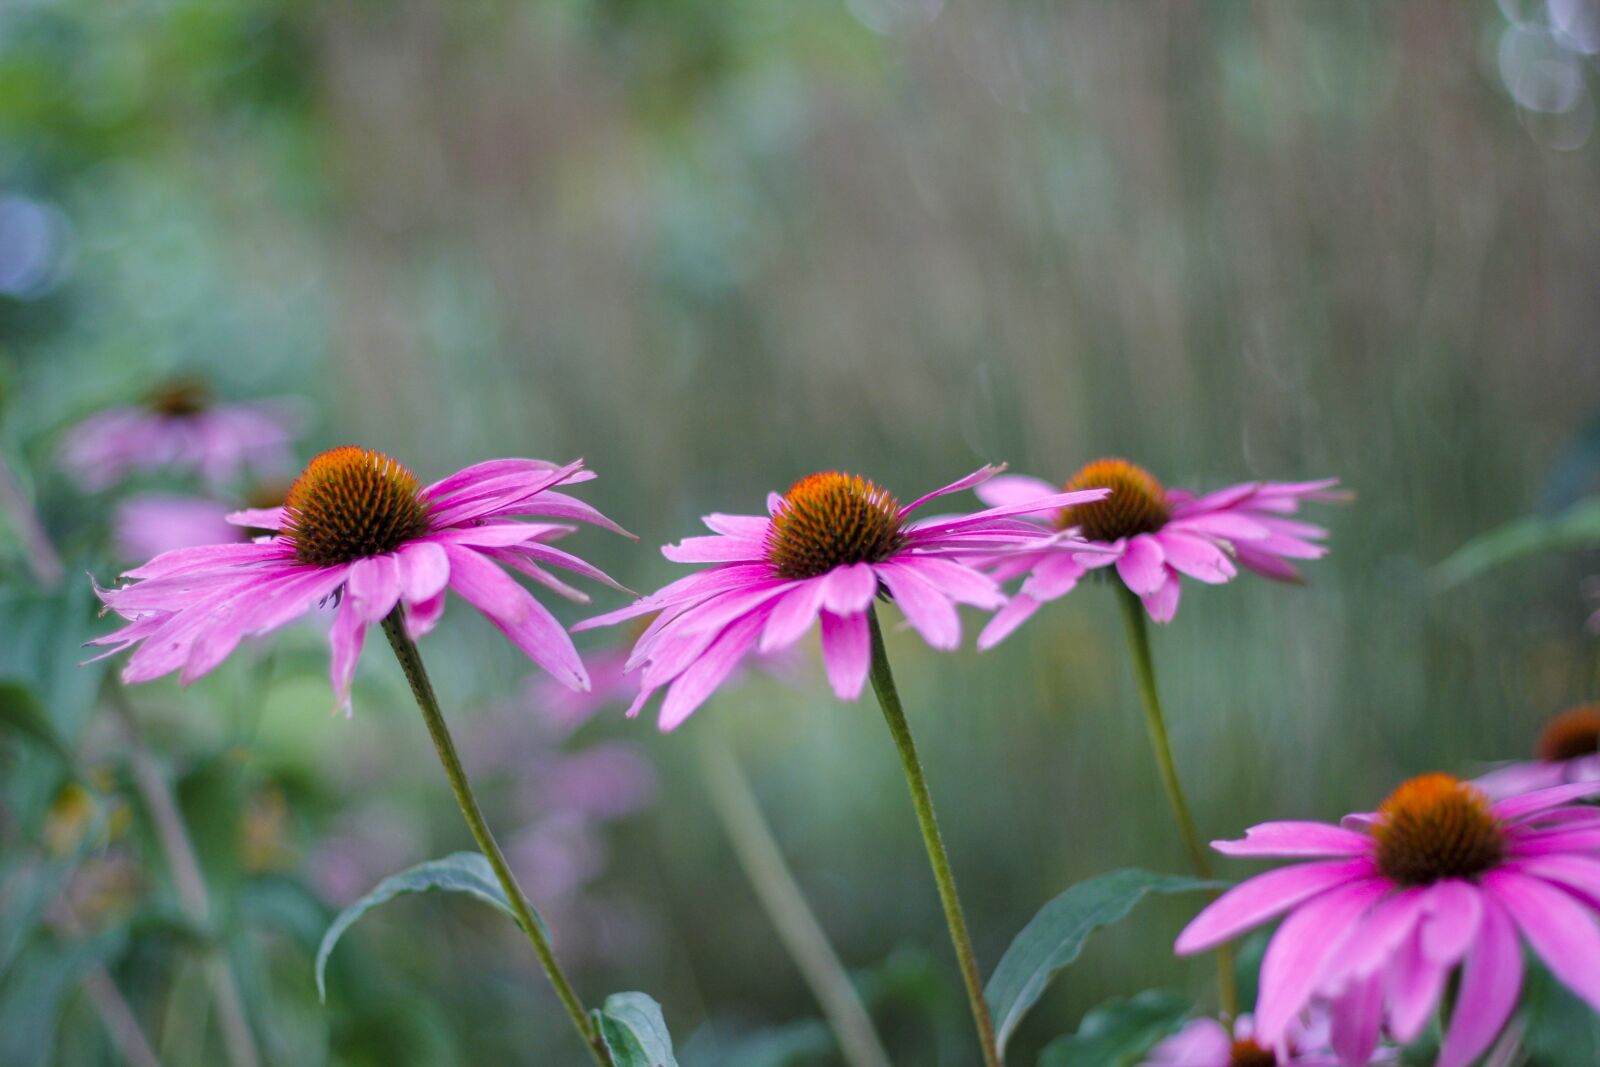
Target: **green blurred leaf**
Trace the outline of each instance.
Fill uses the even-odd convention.
[[[25,683],[15,680],[2,680],[0,684],[0,726],[26,736],[48,748],[66,763],[72,762],[70,752],[32,691]]]
[[[611,995],[593,1016],[616,1067],[677,1067],[671,1039],[658,1004],[646,994],[631,992]]]
[[[10,1067],[43,1067],[52,1062],[58,1022],[64,1001],[91,967],[114,957],[126,942],[121,931],[113,930],[92,939],[58,944],[42,939],[17,961],[0,992],[0,1062]]]
[[[1038,1067],[1124,1067],[1137,1061],[1158,1041],[1175,1030],[1192,1008],[1191,1002],[1180,994],[1150,989],[1131,998],[1110,1001],[1085,1014],[1077,1033],[1053,1040],[1041,1053]]]
[[[822,1020],[806,1019],[708,1042],[703,1032],[690,1039],[685,1050],[686,1061],[708,1067],[798,1067],[803,1064],[837,1062],[837,1045],[831,1030]]]
[[[59,591],[43,592],[25,589],[0,590],[0,630],[7,638],[0,645],[0,676],[28,684],[56,734],[71,744],[87,720],[103,670],[80,665],[87,655],[82,645],[95,634],[92,588],[87,580],[68,580]]]
[[[1012,942],[987,984],[985,996],[996,1030],[996,1039],[1001,1051],[1026,1013],[1031,1009],[1057,974],[1077,958],[1087,937],[1097,929],[1123,919],[1146,894],[1187,892],[1216,887],[1217,883],[1126,868],[1074,885],[1045,905]]]
[[[384,879],[370,892],[341,911],[324,934],[315,959],[315,974],[319,997],[325,1001],[325,966],[333,949],[346,930],[368,911],[402,894],[423,892],[436,889],[467,894],[494,906],[515,919],[515,915],[486,858],[475,852],[459,852],[438,860],[425,862]]]
[[[1433,569],[1432,576],[1436,588],[1447,589],[1473,578],[1494,567],[1517,559],[1558,550],[1600,546],[1600,498],[1582,500],[1557,516],[1531,516],[1519,519],[1474,538]]]

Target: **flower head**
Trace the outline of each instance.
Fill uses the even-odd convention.
[[[1278,1047],[1258,1043],[1254,1018],[1248,1013],[1236,1017],[1231,1028],[1213,1018],[1195,1018],[1151,1049],[1142,1067],[1336,1067],[1395,1062],[1393,1049],[1371,1050],[1361,1059],[1342,1058],[1326,1005],[1320,1004],[1293,1020]]]
[[[387,455],[360,448],[338,448],[316,457],[292,487],[282,508],[244,510],[228,517],[237,525],[277,531],[257,541],[202,546],[168,552],[125,574],[130,583],[98,591],[107,608],[128,621],[122,629],[91,642],[114,653],[137,645],[122,674],[132,684],[177,671],[185,684],[216,667],[244,637],[275,630],[331,597],[338,605],[330,633],[333,684],[340,704],[348,708],[349,690],[366,629],[402,605],[406,630],[413,638],[430,631],[443,611],[447,589],[453,589],[486,616],[534,661],[571,688],[587,687],[588,677],[566,631],[543,606],[501,568],[511,569],[570,599],[588,600],[546,568],[559,568],[621,588],[592,565],[547,543],[575,530],[569,522],[521,522],[518,516],[576,520],[623,532],[590,506],[554,488],[592,478],[579,461],[563,466],[527,459],[499,459],[470,467],[424,488],[410,471]]]
[[[768,496],[768,516],[710,515],[703,520],[713,533],[664,547],[663,554],[677,562],[711,564],[624,609],[580,623],[575,630],[605,625],[648,614],[657,615],[637,642],[627,667],[641,672],[640,691],[628,713],[635,715],[658,689],[667,688],[659,723],[667,731],[685,721],[753,650],[768,653],[793,646],[819,619],[824,660],[832,687],[842,700],[858,698],[870,667],[868,611],[879,594],[894,598],[912,627],[937,649],[953,649],[961,637],[957,603],[995,610],[1005,599],[994,580],[974,568],[972,560],[1011,552],[1058,536],[1046,527],[1017,518],[1104,499],[1107,489],[1063,492],[962,516],[914,521],[911,513],[929,500],[983,483],[1000,469],[987,467],[902,507],[891,493],[861,476],[829,470],[800,479],[785,494]]]
[[[1600,780],[1600,703],[1571,708],[1557,715],[1548,722],[1535,745],[1535,760],[1504,765],[1475,780],[1473,784],[1491,797],[1506,797],[1566,783]]]
[[[998,644],[1046,602],[1068,594],[1088,570],[1114,565],[1119,579],[1143,601],[1152,620],[1165,623],[1175,615],[1184,576],[1209,584],[1222,584],[1237,576],[1237,564],[1270,578],[1295,582],[1300,574],[1290,560],[1318,558],[1326,553],[1324,529],[1289,518],[1303,501],[1337,501],[1346,496],[1334,490],[1335,480],[1299,483],[1244,483],[1203,496],[1166,488],[1149,471],[1124,459],[1106,458],[1089,463],[1064,484],[1067,491],[1107,488],[1111,495],[1099,501],[1036,513],[1039,519],[1070,535],[1040,544],[1035,552],[1014,555],[996,562],[991,572],[1000,581],[1027,575],[1018,593],[991,621],[978,640],[982,649]],[[1044,498],[1059,491],[1045,481],[1025,476],[997,477],[976,491],[987,504],[1003,506]]]
[[[67,431],[58,456],[63,467],[84,490],[97,491],[111,487],[133,473],[147,473],[165,469],[196,472],[216,487],[247,467],[259,474],[276,474],[289,466],[289,447],[298,421],[283,404],[216,404],[203,384],[184,378],[153,391],[141,405],[116,406],[99,412]]]
[[[1600,811],[1571,802],[1600,792],[1600,782],[1567,785],[1494,801],[1473,785],[1440,773],[1404,782],[1374,813],[1348,816],[1342,827],[1310,822],[1270,822],[1250,829],[1243,840],[1215,842],[1213,847],[1229,856],[1286,857],[1308,861],[1256,876],[1229,891],[1202,912],[1178,937],[1179,954],[1202,952],[1285,913],[1289,914],[1270,942],[1262,965],[1256,1020],[1261,1043],[1277,1048],[1297,1015],[1318,996],[1330,1001],[1336,1039],[1344,1028],[1347,1056],[1374,1048],[1382,1026],[1401,1045],[1414,1040],[1426,1024],[1452,973],[1460,966],[1458,997],[1443,1040],[1439,1067],[1464,1067],[1487,1049],[1512,1011],[1520,990],[1523,964],[1519,933],[1559,980],[1600,1011],[1600,858]]]

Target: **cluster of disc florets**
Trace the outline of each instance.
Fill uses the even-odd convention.
[[[781,577],[797,579],[819,576],[839,565],[886,560],[903,545],[905,523],[896,500],[890,493],[860,476],[831,471],[812,474],[793,484],[774,513],[766,545],[768,560]]]
[[[1087,539],[1110,542],[1161,529],[1171,519],[1171,510],[1162,484],[1145,469],[1122,459],[1108,458],[1088,463],[1064,485],[1064,491],[1070,492],[1100,488],[1111,489],[1111,495],[1103,499],[1066,508],[1058,514],[1057,523],[1062,528],[1079,527]]]
[[[333,565],[390,552],[428,530],[428,508],[420,498],[420,482],[408,468],[382,453],[357,447],[340,447],[315,457],[291,487],[284,502],[284,527],[278,532],[294,544],[299,561],[313,565]]]
[[[1447,774],[1421,775],[1402,784],[1382,804],[1372,832],[1377,844],[1375,860],[1385,876],[1401,886],[1425,886],[1446,878],[1471,879],[1498,865],[1505,853],[1504,834],[1487,798],[1480,790]]]

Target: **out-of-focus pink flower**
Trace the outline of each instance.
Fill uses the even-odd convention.
[[[1153,1047],[1142,1067],[1361,1067],[1366,1064],[1393,1063],[1398,1059],[1395,1050],[1386,1046],[1356,1058],[1345,1058],[1338,1052],[1334,1027],[1324,1005],[1317,1005],[1291,1023],[1280,1048],[1264,1047],[1256,1042],[1254,1018],[1248,1013],[1236,1017],[1231,1028],[1213,1018],[1196,1018]]]
[[[1104,488],[1062,493],[966,515],[913,521],[910,514],[929,500],[981,484],[1002,468],[986,467],[902,507],[890,493],[860,476],[831,471],[803,477],[783,495],[769,494],[767,516],[712,514],[703,519],[713,536],[694,537],[662,549],[668,560],[711,565],[625,608],[581,623],[574,630],[609,625],[644,615],[657,614],[635,646],[626,668],[641,671],[640,690],[628,713],[637,714],[656,691],[667,688],[658,723],[663,730],[675,729],[753,652],[788,649],[820,621],[822,653],[829,679],[839,699],[857,700],[866,682],[871,658],[868,613],[880,592],[891,596],[910,624],[934,649],[949,650],[960,644],[959,603],[994,610],[1006,602],[996,583],[971,564],[975,557],[1011,552],[1052,537],[1048,530],[1017,517],[1100,500],[1109,494]]]
[[[590,506],[554,488],[592,478],[579,461],[562,466],[530,459],[506,459],[477,464],[423,489],[412,472],[382,453],[346,446],[315,457],[291,488],[283,508],[237,512],[230,519],[240,525],[278,531],[275,536],[244,544],[218,544],[171,551],[125,574],[131,583],[97,591],[107,607],[128,622],[122,629],[92,641],[114,653],[137,646],[121,674],[125,683],[143,682],[178,670],[185,684],[213,670],[246,637],[274,631],[329,597],[340,603],[330,630],[331,676],[337,706],[348,709],[350,688],[367,626],[402,608],[406,632],[414,638],[429,632],[443,612],[447,590],[453,590],[479,610],[533,661],[574,689],[588,686],[588,676],[568,634],[550,612],[501,568],[512,569],[565,596],[588,599],[545,568],[551,565],[621,588],[590,563],[545,543],[573,531],[571,524],[516,521],[521,515],[576,520],[623,532]]]
[[[1225,584],[1237,575],[1236,563],[1264,576],[1284,581],[1299,581],[1299,571],[1289,560],[1321,558],[1326,530],[1291,518],[1302,502],[1347,500],[1334,479],[1299,483],[1258,482],[1239,484],[1201,497],[1185,490],[1168,490],[1146,470],[1123,459],[1101,459],[1086,465],[1066,483],[1066,490],[1109,489],[1108,499],[1034,513],[1034,519],[1062,531],[1061,539],[1040,544],[1034,552],[1014,553],[996,561],[991,572],[1000,582],[1027,575],[1018,593],[997,613],[979,637],[979,648],[994,647],[1045,603],[1065,595],[1092,569],[1115,565],[1118,578],[1142,600],[1152,620],[1169,622],[1177,610],[1183,576],[1209,584]],[[1050,497],[1062,491],[1038,478],[1004,475],[976,489],[978,497],[993,506],[1012,506]]]
[[[1552,719],[1542,732],[1536,747],[1536,759],[1504,765],[1474,780],[1474,785],[1493,798],[1508,797],[1568,783],[1600,781],[1600,705],[1591,704],[1568,709]]]
[[[120,557],[125,560],[148,560],[167,552],[204,545],[247,541],[247,531],[226,521],[231,507],[209,499],[162,494],[142,494],[127,498],[117,505],[113,521],[113,535]]]
[[[1175,948],[1184,955],[1205,951],[1286,913],[1263,958],[1256,1016],[1257,1038],[1266,1047],[1281,1048],[1299,1014],[1318,996],[1329,1001],[1335,1030],[1354,1059],[1376,1048],[1382,1028],[1402,1046],[1418,1038],[1437,1006],[1453,971],[1461,966],[1457,996],[1441,1048],[1439,1067],[1465,1067],[1487,1049],[1517,1004],[1522,981],[1524,939],[1560,982],[1600,1011],[1600,858],[1600,809],[1572,803],[1600,792],[1600,782],[1566,785],[1496,801],[1450,775],[1430,774],[1405,782],[1373,813],[1351,815],[1341,827],[1312,822],[1270,822],[1251,828],[1243,840],[1214,842],[1213,848],[1229,856],[1290,858],[1306,861],[1255,876],[1220,896],[1180,934]]]
[[[261,475],[278,475],[291,467],[290,445],[299,421],[285,403],[214,404],[204,386],[192,381],[178,381],[154,392],[144,405],[115,407],[100,411],[67,431],[58,454],[62,466],[84,490],[97,491],[113,486],[131,474],[168,470],[197,473],[215,489],[247,468]]]

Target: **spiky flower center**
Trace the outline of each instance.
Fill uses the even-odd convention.
[[[420,498],[420,482],[410,470],[383,453],[357,447],[340,447],[315,457],[290,488],[284,503],[284,527],[279,533],[294,543],[297,557],[302,563],[326,566],[391,552],[406,541],[425,533],[428,527],[428,508]]]
[[[1536,751],[1539,759],[1554,762],[1562,762],[1588,755],[1593,755],[1600,751],[1600,705],[1587,705],[1568,710],[1558,715],[1548,723],[1539,738]]]
[[[1414,778],[1400,785],[1382,804],[1372,832],[1376,842],[1376,861],[1383,874],[1400,886],[1425,886],[1447,878],[1471,879],[1498,865],[1505,852],[1505,837],[1488,799],[1480,790],[1450,775],[1437,773]]]
[[[1230,1067],[1276,1067],[1277,1061],[1276,1053],[1264,1048],[1251,1039],[1244,1039],[1232,1042],[1229,1063]]]
[[[1171,510],[1162,484],[1145,469],[1122,459],[1105,458],[1087,464],[1065,484],[1064,490],[1069,492],[1100,488],[1111,489],[1110,497],[1062,509],[1056,520],[1061,528],[1080,527],[1088,539],[1109,542],[1159,530],[1171,519]]]
[[[192,417],[209,407],[212,399],[209,388],[200,380],[191,378],[180,378],[164,384],[148,394],[146,402],[149,408],[161,415],[171,418],[181,418]]]
[[[888,492],[860,476],[830,471],[811,474],[792,485],[773,515],[766,546],[768,560],[779,575],[791,579],[815,577],[843,564],[880,562],[890,557],[903,543],[904,520],[900,517],[898,501]]]

